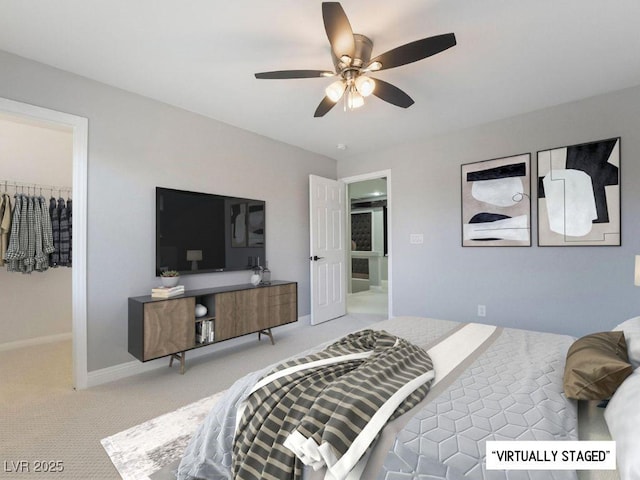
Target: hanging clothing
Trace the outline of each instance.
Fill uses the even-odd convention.
[[[66,205],[67,209],[67,214],[69,229],[69,254],[68,267],[72,267],[72,237],[73,239],[72,230],[72,199],[67,197],[67,201]]]
[[[47,268],[49,265],[49,260],[48,255],[55,251],[55,249],[53,242],[53,237],[51,219],[49,211],[47,205],[47,201],[44,196],[40,196],[39,201],[41,210],[42,220],[42,243],[43,253],[47,255]]]
[[[23,210],[23,195],[16,193],[13,211],[13,217],[8,247],[5,255],[8,271],[21,271],[21,263],[25,256],[25,252],[23,249],[27,242],[21,244],[21,229]],[[24,213],[26,218],[26,210]]]
[[[64,199],[60,198],[58,200],[58,206],[60,214],[60,233],[59,266],[70,266],[71,237],[70,234],[68,216],[68,211]]]
[[[21,256],[18,260],[18,271],[24,271],[24,261],[27,256],[27,249],[29,245],[28,209],[28,197],[23,194],[22,196],[21,209],[19,231],[19,243]]]
[[[34,208],[35,241],[34,270],[42,272],[48,268],[48,255],[45,255],[43,251],[43,232],[41,204],[40,198],[33,198]]]
[[[27,239],[25,256],[23,260],[22,268],[23,273],[33,273],[35,266],[36,238],[35,217],[33,197],[27,197],[27,210],[26,223]]]
[[[12,210],[10,196],[6,193],[1,196],[0,205],[0,266],[5,265],[6,253],[9,242],[9,236],[11,228]]]
[[[29,196],[22,194],[16,194],[5,257],[8,271],[19,272],[29,274],[35,271],[44,272],[50,267],[50,254],[58,253],[58,266],[71,266],[70,255],[70,249],[66,247],[71,244],[71,237],[67,219],[67,210],[62,199],[62,211],[58,212],[58,203],[53,199],[54,208],[52,213],[56,218],[59,227],[60,223],[60,214],[62,214],[63,231],[62,236],[65,242],[61,242],[63,262],[60,262],[60,251],[55,252],[52,223],[47,201],[43,196]],[[0,213],[0,226],[5,213],[6,209]],[[58,228],[58,235],[60,238],[60,228]]]
[[[59,211],[57,207],[56,201],[54,197],[51,197],[49,203],[49,211],[51,220],[52,230],[52,234],[54,250],[50,256],[49,262],[51,267],[57,267],[60,261],[60,226]]]

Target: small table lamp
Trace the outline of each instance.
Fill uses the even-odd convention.
[[[187,250],[186,258],[187,260],[192,262],[191,267],[192,270],[198,270],[198,266],[197,262],[202,260],[202,250]]]

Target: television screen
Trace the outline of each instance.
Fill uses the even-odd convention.
[[[167,270],[176,270],[182,274],[188,274],[251,269],[259,264],[265,266],[265,201],[156,187],[156,276]]]

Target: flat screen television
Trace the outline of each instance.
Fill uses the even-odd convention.
[[[156,187],[156,276],[167,270],[176,270],[182,274],[189,274],[253,269],[256,265],[265,265],[265,201]]]

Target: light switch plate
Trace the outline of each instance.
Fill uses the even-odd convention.
[[[410,244],[423,244],[424,242],[424,235],[422,234],[410,234]]]

